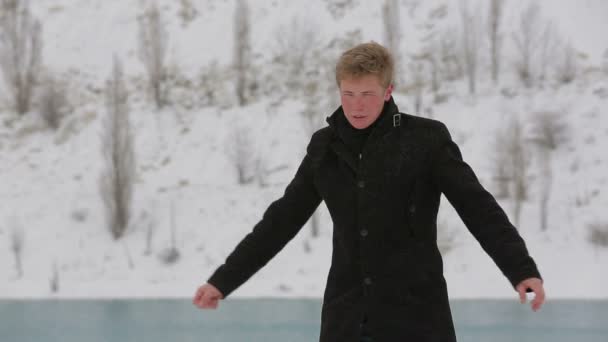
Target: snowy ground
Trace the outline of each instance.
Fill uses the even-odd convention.
[[[43,298],[190,297],[260,218],[267,205],[281,194],[303,155],[308,139],[300,114],[304,102],[287,100],[279,104],[265,98],[243,108],[212,107],[155,113],[142,94],[133,95],[131,117],[135,135],[138,166],[131,230],[120,242],[113,241],[104,226],[98,180],[102,168],[100,138],[103,98],[81,91],[73,114],[56,133],[45,128],[34,114],[19,120],[0,107],[0,213],[0,298]],[[477,98],[470,98],[462,81],[448,101],[433,107],[434,118],[445,122],[483,184],[492,190],[490,158],[494,136],[510,117],[517,116],[525,122],[531,113],[548,110],[563,113],[570,133],[568,141],[555,152],[553,158],[554,186],[550,201],[549,230],[540,232],[537,182],[530,183],[530,198],[524,205],[519,228],[544,277],[548,298],[608,298],[608,248],[596,249],[587,240],[589,223],[602,222],[608,225],[608,201],[606,143],[608,136],[608,76],[594,70],[567,86],[528,91],[518,89],[514,97],[503,96],[500,90],[482,82]],[[131,76],[143,73],[135,52],[137,1],[37,0],[33,12],[42,17],[45,27],[45,56],[50,66],[59,70],[82,69],[78,79],[98,88],[107,75],[113,51],[125,58],[126,73]],[[275,259],[235,292],[233,296],[321,297],[331,256],[331,222],[323,204],[321,237],[311,239],[308,225]],[[454,235],[454,246],[443,258],[451,298],[517,298],[506,279],[485,255],[444,198],[440,218]],[[214,60],[228,60],[233,46],[224,39],[231,36],[233,2],[209,1],[199,2],[200,15],[184,29],[176,19],[169,22],[173,46],[170,60],[188,72]],[[587,64],[597,66],[608,43],[601,34],[607,30],[608,7],[605,1],[551,1],[545,12],[589,57]],[[269,177],[267,186],[236,184],[237,175],[227,151],[235,126],[247,127],[256,151],[265,158],[269,168],[286,166]],[[325,10],[310,16],[327,36],[338,35],[355,27],[364,27],[363,38],[381,41],[380,8],[367,1],[359,4],[341,19],[333,19]],[[288,22],[289,15],[305,8],[310,1],[298,1],[290,8],[282,2],[258,1],[252,11],[257,23],[254,36],[271,36],[274,27]],[[17,275],[11,241],[14,231],[24,232],[23,276]],[[180,260],[168,266],[159,257],[170,246],[173,207]],[[394,95],[401,110],[412,113],[412,99],[404,94]],[[271,49],[272,38],[253,41],[262,52]],[[50,291],[54,265],[58,269],[59,289],[56,293]],[[161,8],[175,17],[177,2],[163,1]],[[152,226],[151,251],[147,251],[146,234]],[[500,200],[507,213],[511,213],[511,202]],[[540,177],[532,167],[531,179]],[[335,108],[325,108],[328,115]]]

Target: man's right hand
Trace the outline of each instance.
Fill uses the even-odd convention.
[[[193,299],[193,304],[202,309],[217,309],[219,300],[224,298],[223,294],[214,286],[208,283],[203,285],[198,288],[195,295]]]

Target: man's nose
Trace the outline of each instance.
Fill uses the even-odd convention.
[[[356,96],[355,99],[355,107],[358,108],[362,108],[363,106],[363,96]]]

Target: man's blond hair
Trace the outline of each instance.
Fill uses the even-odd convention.
[[[382,86],[386,88],[393,82],[394,64],[394,60],[388,49],[377,43],[372,41],[372,42],[360,44],[344,52],[339,59],[336,65],[336,81],[339,87],[341,80],[349,78],[356,78],[369,75],[376,75],[379,79]]]

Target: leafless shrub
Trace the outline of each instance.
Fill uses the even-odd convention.
[[[424,40],[425,46],[422,53],[412,56],[413,63],[422,63],[417,67],[421,72],[422,68],[428,74],[427,78],[420,75],[413,74],[413,78],[414,84],[421,84],[428,83],[430,89],[433,95],[433,101],[435,104],[440,103],[442,99],[442,95],[439,93],[442,81],[441,66],[441,46],[439,41],[435,34],[430,34],[428,39]],[[421,107],[421,100],[419,104]],[[415,96],[421,96],[421,94]]]
[[[15,265],[18,277],[20,279],[23,275],[22,258],[25,241],[25,233],[23,228],[14,218],[11,223],[12,227],[10,239],[11,245],[10,247],[15,259]]]
[[[325,3],[328,10],[334,19],[341,19],[350,10],[358,5],[359,0],[324,0]]]
[[[49,75],[45,80],[42,86],[40,101],[40,113],[47,125],[53,129],[59,128],[62,118],[66,116],[66,112],[68,109],[67,90],[67,86],[59,81],[53,76]]]
[[[277,49],[274,60],[284,71],[281,76],[282,83],[286,86],[289,91],[287,95],[292,95],[298,97],[303,91],[306,84],[309,79],[307,72],[314,64],[315,55],[318,51],[317,47],[319,43],[319,39],[318,32],[310,19],[301,17],[293,17],[290,21],[288,25],[282,25],[278,27],[275,38]]]
[[[196,18],[198,14],[198,11],[195,6],[192,2],[191,0],[180,0],[180,6],[178,14],[181,18],[182,20],[183,26],[186,26]]]
[[[422,110],[423,102],[423,93],[425,85],[424,70],[424,62],[419,60],[414,60],[409,64],[411,83],[408,87],[413,98],[414,106],[414,113],[419,116]]]
[[[498,138],[494,144],[494,151],[492,154],[492,158],[494,165],[494,175],[493,179],[496,185],[496,189],[494,193],[495,197],[500,199],[509,198],[510,196],[510,184],[511,180],[510,165],[510,158],[506,152],[506,147],[502,145],[504,138]]]
[[[312,136],[312,134],[323,126],[325,117],[321,113],[323,112],[321,108],[321,91],[319,82],[315,79],[311,79],[305,84],[304,91],[304,97],[305,107],[302,113],[305,123],[306,130],[309,136]]]
[[[139,30],[138,51],[140,60],[144,64],[148,77],[149,86],[151,90],[157,108],[163,107],[166,103],[165,89],[162,89],[167,76],[166,64],[165,60],[168,46],[168,34],[165,24],[162,19],[161,14],[157,6],[154,4],[145,10],[139,21]]]
[[[490,0],[489,19],[489,27],[488,33],[490,45],[491,72],[493,83],[498,83],[500,69],[501,55],[501,51],[503,40],[503,36],[500,28],[502,23],[505,1],[503,0]]]
[[[445,30],[440,34],[439,43],[440,67],[441,73],[446,80],[451,81],[459,79],[464,76],[464,71],[461,60],[461,55],[458,51],[457,43],[460,39],[456,30],[451,29],[449,30]]]
[[[173,201],[171,204],[171,245],[160,253],[159,257],[163,263],[168,265],[174,263],[178,261],[180,257],[180,253],[176,245],[176,229],[175,204]]]
[[[608,248],[608,223],[604,222],[596,222],[588,225],[587,227],[589,231],[588,240],[590,243],[597,247],[601,247]]]
[[[563,53],[557,49],[562,45],[562,44],[559,36],[554,24],[549,21],[545,22],[541,37],[537,55],[535,59],[535,65],[538,65],[538,74],[536,77],[541,86],[545,82],[549,80],[548,71],[555,62],[555,56]]]
[[[135,266],[134,263],[129,247],[125,241],[123,239],[123,248],[129,269],[133,270]]]
[[[533,82],[532,67],[533,69],[532,61],[533,55],[540,39],[540,30],[538,27],[539,7],[537,3],[533,3],[521,14],[519,31],[513,34],[513,38],[518,51],[519,55],[516,65],[517,74],[526,87],[531,87]]]
[[[608,48],[604,51],[603,56],[603,70],[608,76]]]
[[[496,151],[494,152],[496,165],[495,170],[498,175],[495,176],[499,183],[499,189],[503,188],[501,192],[506,193],[512,197],[514,208],[514,221],[517,226],[519,223],[521,208],[523,203],[528,197],[529,171],[530,155],[525,143],[522,125],[516,117],[501,131],[497,134],[495,143]],[[508,192],[504,190],[505,182],[508,182],[509,186]]]
[[[402,39],[399,11],[400,7],[398,0],[385,0],[382,7],[382,15],[384,27],[384,31],[383,32],[385,45],[393,56],[395,67],[395,83],[402,83],[403,80],[399,79],[403,75],[402,71],[400,47],[400,43]]]
[[[235,36],[234,57],[234,67],[236,74],[236,91],[238,102],[240,106],[246,105],[248,101],[247,91],[249,87],[248,70],[250,68],[251,60],[250,31],[250,23],[249,19],[250,13],[249,7],[246,0],[237,0],[234,17],[234,32]]]
[[[199,80],[200,84],[199,90],[201,105],[206,106],[211,106],[230,107],[233,95],[233,94],[228,85],[229,81],[229,73],[228,66],[220,66],[217,61],[213,61],[201,71],[201,75]]]
[[[85,222],[89,214],[88,210],[84,208],[80,208],[78,209],[74,209],[71,214],[72,219],[77,222]]]
[[[107,114],[103,123],[102,142],[102,154],[104,158],[104,170],[100,179],[99,183],[105,211],[106,222],[113,237],[118,240],[126,231],[131,214],[131,203],[135,173],[135,159],[132,134],[129,119],[129,111],[127,103],[128,94],[124,84],[121,62],[115,58],[112,76],[106,85],[106,100]]]
[[[249,184],[255,180],[256,160],[257,160],[255,150],[253,144],[254,142],[250,130],[239,125],[235,125],[227,143],[227,154],[236,169],[238,177],[238,183],[241,185]]]
[[[143,254],[147,256],[152,254],[152,243],[154,236],[155,233],[157,229],[157,222],[154,216],[146,214],[145,213],[145,217],[149,219],[143,221],[146,223],[146,244],[144,252],[145,253]]]
[[[529,6],[523,11],[520,17],[518,30],[512,34],[513,39],[518,54],[515,63],[516,71],[519,78],[527,88],[531,88],[538,81],[543,82],[546,78],[546,70],[550,61],[555,53],[555,48],[558,41],[558,37],[555,29],[551,22],[547,22],[541,15],[539,4],[535,2],[531,2]]]
[[[558,112],[546,111],[532,113],[532,129],[531,131],[532,135],[530,139],[539,146],[547,150],[555,150],[560,146],[564,144],[568,141],[568,134],[569,132],[568,127],[564,119],[564,115]]]
[[[12,96],[12,105],[21,116],[30,110],[31,103],[34,87],[38,79],[42,58],[41,54],[42,48],[41,23],[31,15],[28,0],[0,0],[0,66],[6,87]]]
[[[469,94],[475,94],[476,90],[477,74],[480,61],[480,46],[481,26],[479,16],[475,16],[474,13],[480,12],[474,10],[469,7],[467,0],[461,0],[460,5],[460,11],[462,23],[462,50],[466,76],[468,81]]]
[[[51,293],[56,293],[59,291],[59,287],[60,279],[58,267],[56,261],[54,261],[52,265],[51,272],[51,276],[49,280],[49,282]]]
[[[544,111],[542,112],[533,113],[532,130],[532,137],[529,139],[539,147],[540,173],[539,181],[540,189],[540,220],[541,230],[545,231],[548,227],[548,212],[549,208],[548,203],[552,186],[553,173],[551,168],[552,152],[567,141],[567,135],[568,131],[562,115],[559,113]]]
[[[513,189],[512,193],[515,206],[514,210],[515,222],[518,226],[520,217],[521,207],[523,203],[528,197],[528,172],[530,157],[525,145],[523,134],[523,126],[518,120],[514,120],[510,127],[507,144],[509,153],[512,159],[512,168],[511,172],[513,181]]]
[[[555,76],[558,82],[565,84],[567,84],[571,82],[575,79],[578,72],[577,58],[575,49],[569,44],[563,47],[564,51],[563,54],[560,54],[561,58],[558,59],[558,63],[555,69]]]
[[[541,231],[546,231],[548,228],[549,202],[552,187],[553,173],[551,167],[551,160],[550,153],[545,153],[541,155],[542,160],[541,163],[540,177],[539,181],[540,187],[540,194],[539,198],[540,210],[540,225]]]

